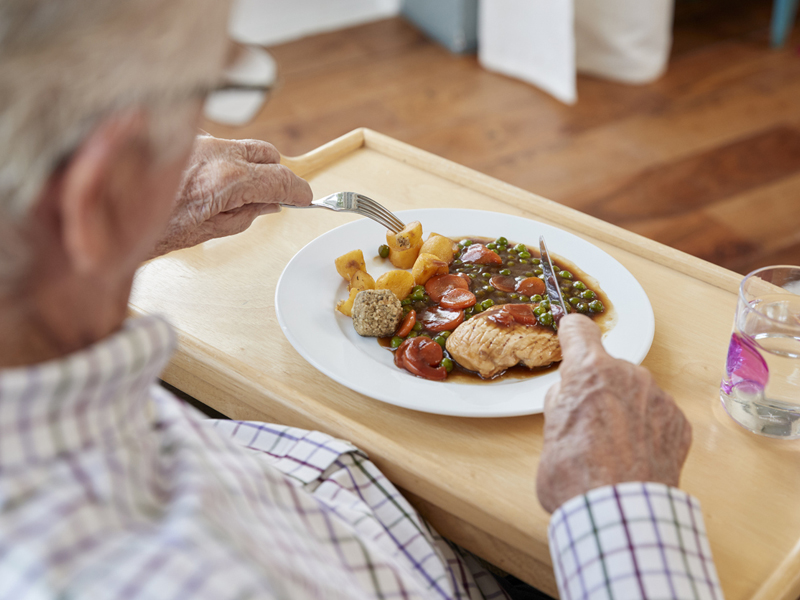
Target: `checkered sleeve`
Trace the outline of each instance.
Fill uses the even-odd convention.
[[[604,599],[625,600],[651,599],[698,600],[724,600],[713,560],[699,503],[696,499],[679,490],[662,484],[631,482],[596,489],[568,501],[554,513],[549,526],[550,548],[561,599],[567,600],[597,600]]]

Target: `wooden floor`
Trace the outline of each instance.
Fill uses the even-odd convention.
[[[280,67],[281,85],[254,123],[238,129],[206,124],[207,131],[223,137],[253,137],[273,142],[285,155],[297,155],[363,125],[741,273],[769,264],[800,262],[800,25],[783,51],[770,51],[767,42],[771,0],[679,0],[676,11],[674,46],[668,73],[655,84],[633,88],[588,77],[579,77],[579,103],[571,108],[526,84],[482,70],[474,56],[455,56],[433,43],[401,19],[390,19],[270,48]]]

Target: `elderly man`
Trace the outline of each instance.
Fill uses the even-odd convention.
[[[471,556],[437,536],[356,447],[320,433],[258,423],[209,422],[154,384],[176,344],[172,330],[158,318],[125,321],[127,301],[136,267],[148,257],[245,229],[257,216],[278,210],[277,203],[304,205],[311,201],[310,186],[279,165],[278,151],[261,141],[231,142],[194,136],[201,100],[217,83],[225,61],[227,4],[220,0],[0,0],[0,515],[0,598],[492,598],[505,594]],[[657,388],[646,371],[605,355],[596,326],[580,316],[562,321],[562,383],[548,395],[545,449],[537,479],[541,504],[554,514],[551,536],[556,573],[564,598],[615,597],[721,598],[697,503],[675,488],[690,442],[690,427],[672,400]]]

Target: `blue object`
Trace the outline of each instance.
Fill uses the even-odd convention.
[[[403,0],[402,9],[402,14],[429,36],[455,53],[464,53],[472,51],[477,47],[477,24],[478,0]]]
[[[799,0],[774,0],[773,11],[771,25],[771,44],[774,48],[778,48],[784,45],[794,23],[797,12]]]

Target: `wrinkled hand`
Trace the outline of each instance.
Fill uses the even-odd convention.
[[[228,140],[205,136],[198,136],[189,163],[182,180],[168,227],[154,251],[152,256],[158,256],[171,251],[192,246],[214,238],[236,234],[247,229],[257,216],[280,211],[279,203],[306,206],[312,201],[312,192],[308,183],[280,164],[280,154],[271,144],[256,140]]]
[[[548,512],[552,512],[569,499],[598,487],[629,481],[659,482],[676,487],[691,443],[691,426],[671,397],[658,387],[647,369],[609,356],[602,346],[600,329],[589,318],[578,314],[565,316],[560,323],[559,338],[564,358],[560,367],[561,381],[549,390],[545,402],[544,448],[537,476],[537,493],[540,503]]]

